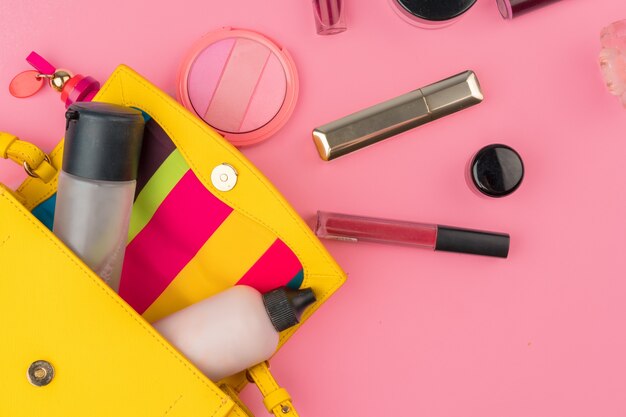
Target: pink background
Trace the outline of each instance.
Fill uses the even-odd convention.
[[[500,18],[494,0],[481,0],[460,22],[440,31],[428,31],[408,25],[393,13],[386,0],[348,0],[348,32],[327,38],[315,35],[311,4],[308,0],[148,1],[112,0],[108,2],[1,0],[0,9],[0,128],[50,149],[64,133],[63,105],[50,89],[28,100],[13,99],[5,88],[14,74],[28,68],[23,58],[34,49],[58,65],[105,80],[118,63],[126,63],[173,95],[178,64],[191,44],[207,31],[228,25],[258,30],[279,41],[293,54],[301,79],[301,93],[295,113],[284,129],[267,142],[243,151],[275,184],[305,219],[321,209],[510,232],[512,239],[510,258],[503,260],[377,245],[324,242],[349,275],[349,281],[273,359],[273,370],[292,395],[303,416],[565,416],[625,416],[626,408],[626,112],[604,87],[597,65],[600,27],[626,16],[624,0],[566,0],[507,23]],[[476,70],[486,97],[482,104],[328,164],[319,158],[310,138],[312,127],[466,69]],[[500,200],[481,198],[471,192],[464,181],[465,164],[475,150],[492,142],[504,142],[521,152],[528,174],[517,193]],[[22,169],[2,160],[0,180],[15,186],[23,177]],[[261,416],[265,414],[257,394],[250,388],[245,398]]]

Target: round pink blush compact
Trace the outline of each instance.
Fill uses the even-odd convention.
[[[288,52],[266,37],[256,32],[238,29],[225,28],[221,30],[207,34],[195,44],[181,66],[179,74],[179,101],[236,146],[250,145],[265,140],[275,133],[285,124],[292,113],[297,99],[298,87],[296,67]]]

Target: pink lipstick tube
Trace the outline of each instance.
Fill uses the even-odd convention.
[[[508,234],[498,233],[438,225],[351,215],[318,211],[315,232],[318,237],[322,238],[354,242],[363,241],[420,247],[434,250],[506,258],[509,252],[510,238]]]
[[[345,17],[344,4],[344,0],[312,0],[317,33],[320,35],[330,35],[344,32],[347,28]]]

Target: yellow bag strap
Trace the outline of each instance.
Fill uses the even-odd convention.
[[[44,183],[48,183],[56,176],[57,172],[56,168],[52,164],[50,158],[40,149],[36,146],[28,142],[23,141],[11,134],[4,132],[0,132],[0,156],[4,159],[10,159],[23,166],[27,174],[32,177],[41,179]]]
[[[263,402],[267,410],[272,413],[277,417],[299,417],[291,401],[291,397],[287,391],[279,386],[270,371],[268,362],[264,362],[253,367],[248,370],[249,379],[257,385],[264,398]]]

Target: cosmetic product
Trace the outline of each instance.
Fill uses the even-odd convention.
[[[302,312],[310,305],[316,301],[315,295],[310,288],[295,290],[282,287],[262,295],[252,287],[238,285],[190,306],[154,323],[154,327],[206,375],[211,380],[218,381],[225,377],[235,374],[270,358],[274,353],[278,345],[280,332],[298,324]]]
[[[554,2],[559,0],[496,0],[499,12],[504,19],[511,19],[518,16],[530,11]]]
[[[465,71],[459,74],[360,111],[319,127],[313,130],[313,138],[321,158],[328,161],[375,143],[408,130],[479,103],[484,99],[477,77],[473,71]]]
[[[267,139],[279,130],[288,120],[294,109],[298,93],[298,78],[294,61],[286,50],[268,38],[256,32],[238,29],[225,28],[221,30],[207,34],[193,46],[182,63],[178,78],[178,97],[184,106],[220,133],[235,146],[250,145]]]
[[[72,104],[66,113],[66,130],[62,166],[59,174],[53,232],[113,289],[118,291],[129,226],[130,216],[135,191],[137,172],[143,136],[144,120],[140,111],[126,107],[104,103],[88,102]]]
[[[392,7],[401,18],[407,22],[422,28],[432,29],[445,27],[455,22],[469,10],[476,2],[476,0],[389,0]]]
[[[471,188],[480,192],[480,194],[490,197],[503,197],[508,195],[515,191],[520,185],[524,177],[524,167],[523,162],[520,156],[515,150],[508,146],[500,144],[492,144],[482,148],[471,158],[468,169],[466,169],[466,178]]]
[[[347,28],[345,19],[344,0],[314,0],[312,1],[317,32],[320,35],[330,35],[344,32]]]
[[[626,108],[626,19],[612,23],[602,29],[600,38],[602,47],[600,54],[600,65],[601,71],[608,89],[611,94],[619,97],[623,106]]]
[[[9,90],[12,95],[17,98],[24,98],[32,96],[42,89],[46,82],[54,90],[60,93],[60,98],[64,102],[66,109],[75,102],[84,101],[91,101],[100,89],[100,83],[91,77],[78,74],[74,75],[67,71],[62,69],[58,69],[34,51],[27,56],[26,60],[34,69],[21,72],[13,78],[9,86]]]
[[[433,250],[480,255],[504,258],[508,257],[510,239],[508,234],[497,233],[430,224],[367,217],[318,211],[315,232],[318,237],[322,238],[354,242],[363,241],[420,247]]]

